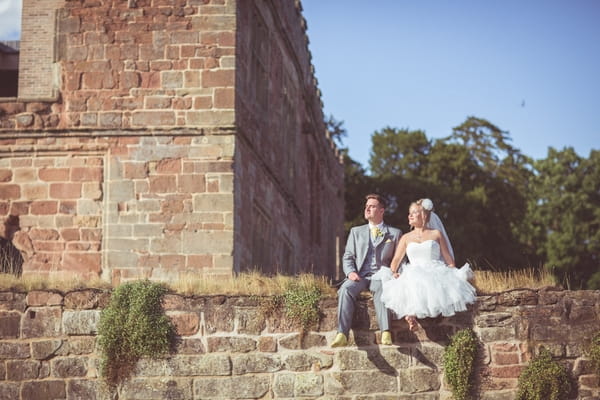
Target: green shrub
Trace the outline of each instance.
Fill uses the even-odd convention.
[[[319,304],[322,294],[320,287],[317,284],[302,280],[288,282],[285,289],[282,294],[273,295],[269,297],[259,298],[260,308],[264,315],[269,316],[276,312],[281,310],[285,316],[291,323],[300,327],[304,331],[317,324],[320,319],[320,313]]]
[[[114,383],[128,376],[140,357],[158,358],[168,353],[174,343],[175,335],[175,329],[170,320],[164,313],[162,306],[162,298],[167,289],[158,284],[146,280],[123,284],[113,291],[109,305],[102,311],[98,328],[99,344],[102,354],[101,373],[109,382]]]
[[[571,383],[568,375],[565,369],[557,362],[552,360],[552,355],[548,350],[542,347],[538,356],[533,358],[527,367],[524,369],[519,377],[517,400],[566,400],[571,389]]]
[[[319,322],[320,316],[319,304],[321,297],[321,291],[319,287],[315,285],[303,285],[296,282],[292,282],[283,294],[283,298],[284,308],[286,316],[300,325],[303,330],[307,330],[312,326]]]
[[[457,332],[452,336],[449,344],[445,349],[443,357],[443,365],[446,382],[450,385],[454,400],[464,400],[469,398],[472,390],[474,378],[474,365],[477,354],[479,341],[472,329],[467,328]]]
[[[592,362],[594,368],[597,375],[600,375],[600,331],[593,336],[591,344],[588,351],[588,355]]]

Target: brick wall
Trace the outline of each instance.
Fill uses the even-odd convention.
[[[177,328],[179,339],[176,351],[164,360],[139,360],[131,378],[117,387],[118,399],[237,399],[260,398],[283,399],[291,398],[366,399],[399,398],[407,400],[427,400],[450,399],[450,391],[443,378],[442,357],[450,335],[460,329],[473,328],[481,343],[476,369],[476,397],[482,400],[508,400],[515,399],[519,375],[541,346],[548,348],[556,360],[569,371],[574,385],[570,398],[582,400],[598,399],[600,395],[599,380],[584,352],[593,334],[600,329],[600,291],[565,291],[550,288],[541,290],[517,290],[479,297],[476,307],[453,317],[420,320],[422,328],[416,333],[409,332],[405,321],[393,321],[392,328],[394,341],[392,346],[380,346],[372,301],[360,300],[349,347],[331,349],[328,345],[336,333],[336,300],[331,298],[321,301],[322,318],[319,324],[302,336],[283,315],[265,316],[255,298],[217,296],[188,297],[172,294],[165,296],[164,308]],[[97,326],[101,311],[109,301],[110,292],[89,289],[64,293],[49,291],[14,292],[0,290],[0,398],[19,400],[66,399],[106,400],[113,398],[99,375],[99,353],[96,345]]]
[[[56,97],[59,89],[59,76],[56,61],[56,11],[65,0],[23,0],[22,7],[20,58],[18,93],[19,98],[32,100],[39,99],[48,99]]]
[[[19,99],[0,99],[0,228],[4,223],[0,238],[8,240],[24,255],[23,273],[29,275],[99,277],[116,283],[133,278],[176,279],[190,273],[221,275],[258,266],[267,272],[300,272],[318,264],[326,266],[322,273],[335,276],[338,256],[333,244],[342,233],[343,211],[343,172],[338,153],[325,131],[319,93],[312,72],[304,25],[298,2],[214,0],[25,0],[23,6],[24,24],[21,47],[24,56]],[[318,180],[310,179],[309,163],[319,164]],[[254,235],[267,220],[269,235]],[[249,16],[257,12],[262,16],[260,26]],[[318,218],[328,222],[316,227]],[[255,218],[257,209],[265,219]]]

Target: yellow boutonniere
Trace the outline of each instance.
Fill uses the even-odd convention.
[[[373,227],[375,228],[371,228],[371,232],[373,237],[376,238],[382,237],[384,236],[384,232],[383,231],[378,228],[380,227]]]

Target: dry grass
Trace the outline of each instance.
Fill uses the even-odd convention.
[[[495,293],[515,289],[525,288],[532,289],[537,289],[549,286],[557,286],[557,282],[549,271],[543,268],[539,269],[530,268],[521,270],[500,272],[486,271],[475,271],[475,278],[473,283],[479,294]]]
[[[271,277],[264,276],[257,272],[250,272],[228,277],[220,276],[216,277],[191,275],[181,277],[176,283],[166,284],[168,288],[177,293],[187,295],[248,295],[265,296],[283,294],[292,282],[303,287],[318,287],[324,295],[335,295],[335,289],[330,288],[328,278],[307,274],[303,274],[296,276],[290,276],[278,275]],[[85,281],[74,278],[65,278],[17,277],[11,274],[0,273],[0,290],[12,289],[26,292],[34,290],[57,290],[63,292],[86,288],[94,288],[111,289],[111,284],[101,280]]]
[[[169,285],[169,288],[178,293],[189,295],[197,295],[201,294],[208,295],[216,294],[229,295],[245,295],[266,296],[282,294],[289,287],[291,283],[295,283],[303,287],[318,287],[324,295],[335,295],[335,289],[330,288],[328,278],[317,276],[310,274],[301,274],[297,276],[291,276],[277,275],[270,277],[265,276],[257,272],[241,273],[236,276],[225,277],[221,276],[217,278],[213,277],[200,277],[193,275],[182,277],[178,282]]]
[[[72,290],[88,288],[100,288],[104,289],[111,288],[110,284],[99,279],[89,280],[84,280],[73,277],[55,277],[51,278],[43,277],[20,277],[10,274],[0,273],[0,290],[4,290],[11,289],[26,292],[34,290],[57,290],[63,292],[67,292]]]
[[[328,278],[307,274],[292,276],[277,275],[270,277],[265,276],[257,272],[251,272],[229,277],[200,277],[193,275],[183,277],[177,282],[167,285],[174,292],[186,295],[243,295],[270,296],[284,293],[292,282],[306,287],[319,287],[324,296],[335,296],[336,290],[330,287]],[[474,285],[480,294],[500,292],[513,289],[524,288],[536,289],[548,286],[556,286],[555,278],[545,269],[533,269],[503,272],[475,271]],[[85,288],[100,288],[107,289],[112,288],[110,284],[99,279],[94,281],[71,278],[64,279],[35,277],[19,278],[10,274],[0,274],[0,290],[13,289],[21,291],[42,290],[58,290],[63,292]]]

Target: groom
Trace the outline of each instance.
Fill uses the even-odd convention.
[[[386,204],[383,198],[377,194],[368,194],[366,198],[364,216],[368,223],[351,229],[346,246],[343,258],[343,268],[346,278],[338,292],[338,333],[330,347],[339,347],[347,345],[349,331],[351,327],[357,298],[362,291],[369,289],[373,294],[373,299],[379,328],[382,332],[381,343],[385,345],[391,345],[390,320],[389,312],[381,301],[382,280],[370,278],[381,268],[389,268],[396,247],[402,233],[399,229],[388,226],[383,223],[383,218]]]

